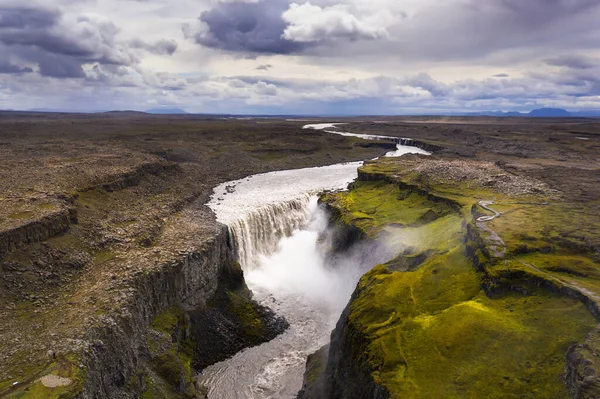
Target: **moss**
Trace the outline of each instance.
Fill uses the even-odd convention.
[[[257,305],[250,300],[247,293],[243,289],[242,291],[225,289],[217,294],[209,303],[210,307],[221,310],[226,317],[231,320],[240,325],[243,334],[252,339],[260,338],[264,335],[265,329],[262,318],[257,309]]]
[[[574,252],[580,247],[558,244],[557,238],[565,236],[564,217],[547,214],[557,209],[520,203],[476,186],[454,187],[418,181],[420,177],[395,168],[394,163],[385,161],[367,164],[362,170],[372,174],[369,181],[356,182],[347,194],[330,194],[323,200],[341,211],[343,222],[359,227],[371,235],[385,232],[391,244],[400,249],[397,257],[387,264],[375,267],[360,280],[348,316],[349,329],[354,334],[352,351],[357,361],[366,356],[375,382],[386,387],[394,397],[411,398],[517,398],[526,397],[567,398],[568,394],[560,377],[565,365],[565,354],[573,343],[582,341],[597,321],[578,300],[559,295],[561,284],[574,283],[581,287],[594,286],[600,266],[584,254]],[[489,196],[503,200],[502,217],[486,224],[505,238],[509,253],[504,261],[490,258],[485,242],[479,238],[474,222],[477,211],[477,199]],[[527,286],[528,297],[512,291],[489,298],[481,287],[486,278],[509,285]],[[553,291],[538,288],[535,282],[542,278],[557,286]],[[438,197],[444,196],[461,205],[458,209],[423,192],[422,188]],[[424,217],[430,210],[438,217]],[[570,243],[579,240],[569,233]],[[528,249],[525,253],[518,250],[524,244]]]
[[[93,257],[93,263],[97,265],[104,263],[116,258],[118,256],[115,252],[108,250],[104,251],[101,251],[96,253]]]
[[[328,353],[329,349],[329,345],[327,345],[322,347],[314,353],[309,355],[307,359],[307,367],[305,377],[307,383],[313,383],[319,378],[323,375],[327,362]]]
[[[9,214],[8,217],[10,219],[21,220],[25,219],[29,219],[35,216],[35,212],[30,211],[26,211],[24,212]]]
[[[186,370],[180,358],[174,353],[169,352],[159,356],[153,361],[154,367],[158,374],[174,388],[177,389],[187,383],[185,376]]]
[[[145,389],[140,396],[140,399],[178,399],[177,395],[173,392],[171,388],[161,378],[157,376],[146,376],[144,381]]]
[[[15,390],[8,394],[7,398],[39,399],[37,398],[52,399],[71,399],[76,397],[81,393],[86,373],[77,366],[78,362],[74,356],[63,356],[53,362],[42,370],[34,374],[28,373],[30,377],[23,386],[17,386]],[[70,385],[51,388],[44,386],[38,379],[49,374],[71,379]]]
[[[534,265],[538,268],[547,272],[562,274],[566,277],[575,279],[579,278],[600,279],[600,265],[587,257],[579,255],[565,255],[553,254],[533,253],[520,257],[520,258]]]
[[[185,326],[185,314],[182,308],[178,306],[174,306],[162,312],[155,318],[151,324],[151,328],[164,333],[170,336],[175,333],[178,328]]]
[[[352,304],[349,322],[367,338],[368,347],[359,350],[367,350],[376,382],[385,386],[395,395],[402,397],[521,397],[529,392],[537,392],[543,398],[561,392],[557,397],[567,397],[559,377],[564,366],[564,354],[572,343],[582,340],[596,322],[580,302],[543,292],[527,298],[514,294],[492,299],[486,297],[480,289],[478,276],[459,247],[439,259],[432,259],[415,272],[391,273],[382,266],[375,269],[361,280],[361,294]]]
[[[261,315],[258,310],[257,304],[251,301],[251,293],[245,284],[241,265],[237,262],[233,262],[223,269],[220,278],[218,290],[214,298],[209,301],[209,306],[222,311],[237,323],[240,323],[244,333],[250,337],[255,338],[263,336],[265,332],[264,326]]]
[[[193,371],[191,367],[194,350],[194,344],[187,335],[187,320],[184,310],[179,306],[174,306],[158,314],[151,324],[151,328],[162,333],[162,337],[149,334],[147,341],[152,357],[151,367],[154,374],[151,378],[146,379],[147,387],[142,397],[162,397],[167,398],[192,397],[195,393],[193,377]]]
[[[446,203],[433,201],[422,195],[411,190],[401,189],[398,185],[390,184],[384,181],[358,181],[353,184],[353,189],[348,192],[328,194],[322,197],[322,201],[330,204],[342,210],[342,219],[344,223],[358,227],[370,237],[376,237],[386,226],[395,227],[417,227],[433,221],[450,213],[452,210]]]

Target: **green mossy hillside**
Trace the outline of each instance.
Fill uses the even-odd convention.
[[[194,353],[194,344],[189,335],[189,323],[187,315],[181,307],[175,306],[160,313],[153,321],[147,334],[147,342],[150,353],[149,366],[139,374],[143,383],[142,398],[162,398],[167,399],[190,398],[196,397],[196,391],[193,378],[193,371],[191,365]]]
[[[444,256],[435,256],[414,272],[391,272],[383,265],[374,269],[361,280],[359,294],[351,306],[349,321],[363,336],[368,345],[354,350],[367,352],[375,381],[388,389],[393,397],[412,398],[446,397],[451,398],[568,397],[561,378],[567,350],[574,343],[582,341],[597,322],[579,301],[540,290],[528,296],[512,293],[492,298],[487,297],[480,287],[480,280],[471,263],[463,254],[461,245]]]
[[[361,170],[361,177],[347,193],[326,194],[321,200],[339,211],[343,223],[358,227],[369,236],[387,240],[398,250],[398,255],[387,264],[376,266],[360,280],[349,308],[346,328],[354,334],[351,341],[363,346],[350,348],[357,364],[366,356],[375,383],[386,388],[394,398],[568,398],[569,394],[562,379],[567,352],[573,344],[582,342],[598,323],[581,301],[562,294],[561,287],[566,281],[581,288],[595,289],[600,267],[574,234],[565,233],[565,228],[576,228],[573,223],[564,225],[565,215],[555,217],[550,214],[556,210],[543,198],[529,196],[517,198],[466,182],[462,184],[441,184],[415,174],[395,161],[367,163]],[[483,199],[492,199],[500,204],[501,217],[480,227],[475,218],[490,213],[476,204]],[[490,228],[505,240],[505,254],[498,258],[490,247],[485,227]],[[485,285],[493,283],[504,286],[491,296],[486,295]],[[540,288],[537,280],[527,278],[534,274],[553,283]]]
[[[341,210],[342,223],[351,224],[359,228],[370,237],[375,237],[387,228],[410,227],[417,227],[436,220],[452,212],[451,207],[446,203],[440,201],[436,202],[412,190],[401,188],[397,185],[389,184],[384,181],[358,181],[353,184],[353,189],[348,192],[335,193],[327,194],[321,197],[321,202],[331,205]]]
[[[25,369],[28,375],[35,375],[32,379],[14,384],[12,391],[9,386],[4,387],[0,386],[0,390],[6,394],[5,398],[16,399],[72,399],[78,396],[82,392],[83,382],[85,379],[85,371],[79,367],[79,361],[75,357],[69,356],[62,356],[52,360],[43,370],[33,370]],[[59,377],[67,382],[65,385],[52,387],[47,386],[42,382],[42,378],[48,376]]]

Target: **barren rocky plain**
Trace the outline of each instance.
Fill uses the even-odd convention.
[[[327,347],[309,359],[303,397],[377,398],[398,397],[487,397],[600,398],[600,332],[596,328],[600,312],[600,121],[581,119],[385,117],[301,121],[265,118],[244,119],[190,116],[156,116],[128,112],[91,115],[16,113],[0,114],[0,397],[29,398],[162,398],[203,397],[202,387],[194,386],[193,372],[247,347],[272,338],[286,328],[285,322],[252,301],[227,239],[227,232],[205,205],[216,184],[262,172],[372,159],[395,147],[391,142],[375,142],[302,128],[305,123],[344,122],[339,131],[411,138],[434,154],[366,162],[350,192],[326,195],[321,200],[346,228],[358,229],[364,240],[410,227],[421,239],[388,264],[377,266],[361,280]]]

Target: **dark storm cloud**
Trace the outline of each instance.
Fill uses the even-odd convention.
[[[178,49],[175,41],[165,39],[150,43],[142,40],[132,40],[122,43],[118,39],[119,28],[112,22],[106,18],[91,14],[74,15],[61,13],[58,9],[28,6],[0,6],[0,50],[6,59],[15,59],[27,64],[36,64],[38,73],[43,76],[58,78],[85,78],[84,65],[103,65],[130,66],[139,62],[134,50],[141,49],[160,55],[171,55]],[[5,65],[4,70],[15,70]],[[28,69],[20,69],[21,72],[28,72]]]
[[[273,67],[271,64],[267,64],[263,65],[260,65],[255,68],[257,70],[263,70],[267,71]]]
[[[595,61],[585,57],[576,56],[572,55],[565,55],[551,58],[546,60],[546,64],[554,66],[565,67],[573,69],[590,69],[594,67],[599,65],[598,61]]]
[[[208,28],[208,32],[187,32],[187,36],[192,36],[197,43],[208,47],[232,51],[255,53],[280,54],[289,54],[299,52],[308,46],[308,44],[282,39],[283,32],[286,27],[281,15],[288,7],[288,2],[280,0],[261,0],[254,3],[218,3],[210,10],[203,12],[199,18]]]
[[[138,48],[146,50],[154,54],[161,55],[173,55],[176,51],[179,45],[174,40],[170,40],[162,39],[156,42],[152,43],[148,43],[138,39],[130,42],[131,48]]]
[[[50,27],[54,25],[60,16],[56,10],[38,9],[26,7],[15,7],[11,8],[4,6],[0,6],[0,29],[27,29],[25,28],[41,29]]]
[[[77,32],[68,32],[68,27],[60,26],[61,15],[56,10],[38,9],[26,7],[16,7],[12,8],[2,7],[0,11],[0,42],[8,46],[34,46],[50,53],[59,54],[73,57],[92,58],[96,55],[96,50],[86,41],[92,36],[102,38],[108,41],[115,35],[116,27],[110,24],[95,24],[85,18],[80,18],[77,23],[90,25]]]
[[[13,64],[9,62],[0,62],[0,74],[15,74],[30,73],[34,71],[31,68],[27,67],[21,67],[17,65]]]
[[[86,76],[83,70],[81,63],[68,58],[49,55],[42,59],[38,59],[39,71],[42,76],[60,78],[83,78]]]

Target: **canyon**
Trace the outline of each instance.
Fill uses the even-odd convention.
[[[301,122],[278,120],[218,120],[184,116],[62,116],[17,114],[0,120],[2,167],[0,338],[0,397],[110,397],[294,397],[301,387],[300,397],[490,397],[534,392],[532,397],[594,397],[598,391],[596,353],[599,187],[597,179],[599,125],[588,120],[418,120],[401,118],[372,121],[349,119],[321,130],[304,128]],[[413,144],[434,155],[406,155],[398,145]],[[239,376],[234,395],[218,387]],[[284,175],[261,191],[262,177]],[[305,181],[293,169],[329,165],[322,169],[307,169]],[[295,334],[300,348],[285,344]],[[342,175],[324,173],[335,164]],[[287,301],[305,292],[307,301]]]

